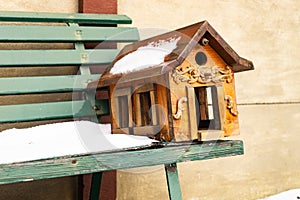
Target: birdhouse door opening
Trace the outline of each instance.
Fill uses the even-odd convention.
[[[205,130],[221,130],[220,113],[219,109],[218,96],[217,90],[216,86],[206,86],[204,87],[194,87],[195,97],[197,125],[197,127],[198,131]]]

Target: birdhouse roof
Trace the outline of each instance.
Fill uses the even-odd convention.
[[[239,72],[254,69],[252,62],[239,56],[225,41],[206,20],[198,23],[185,27],[160,35],[125,46],[112,63],[110,64],[97,84],[99,86],[104,86],[110,84],[112,84],[125,74],[130,74],[130,73],[144,70],[148,71],[155,68],[155,69],[159,68],[160,73],[165,73],[173,69],[181,64],[195,47],[197,45],[205,45],[209,44],[228,65],[232,66],[234,72]],[[111,81],[104,81],[109,79]]]

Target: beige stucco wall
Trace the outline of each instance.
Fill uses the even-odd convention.
[[[245,143],[245,155],[241,156],[204,161],[184,163],[179,164],[179,170],[182,189],[184,199],[257,199],[286,190],[300,187],[300,156],[299,151],[300,137],[299,133],[300,127],[299,123],[300,119],[300,61],[299,53],[300,39],[300,1],[295,0],[273,1],[226,0],[220,1],[190,0],[186,1],[176,0],[153,0],[149,1],[133,0],[129,1],[119,0],[119,13],[130,15],[133,20],[133,25],[142,28],[153,28],[174,29],[206,19],[240,55],[253,61],[255,66],[255,71],[241,73],[236,75],[236,81],[239,106],[241,134],[237,139],[243,139]],[[142,170],[137,173],[126,171],[118,171],[118,200],[128,199],[132,200],[151,199],[167,199],[166,181],[162,169],[156,169],[151,172]]]
[[[76,0],[47,0],[8,0],[10,1],[4,0],[0,0],[0,10],[3,11],[20,11],[41,12],[65,12],[70,13],[79,11],[78,10],[78,1]]]
[[[299,79],[300,71],[298,52],[300,27],[300,1],[295,0],[275,1],[258,1],[236,0],[227,1],[181,0],[129,0],[119,0],[119,13],[126,14],[133,18],[135,26],[142,28],[152,28],[173,29],[206,19],[239,54],[253,61],[256,67],[255,71],[238,74],[236,78],[239,106],[241,130],[241,137],[245,143],[245,156],[178,164],[184,199],[256,199],[282,191],[294,188],[300,188],[300,156],[297,151],[300,141],[299,135],[300,107]],[[163,170],[156,168],[152,170],[143,169],[137,173],[121,171],[118,174],[118,199],[167,199],[167,192]],[[0,0],[0,10],[9,11],[77,12],[78,4],[76,0],[53,0],[49,1],[41,0]],[[51,194],[49,183],[37,183]],[[22,192],[18,189],[23,199],[28,195],[28,187]],[[53,190],[59,189],[64,190],[61,186],[62,182],[58,180],[58,184]],[[8,191],[5,187],[0,187],[0,191]],[[264,105],[252,105],[258,103]]]

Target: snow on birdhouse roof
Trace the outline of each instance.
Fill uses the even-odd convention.
[[[137,50],[130,53],[126,55],[116,62],[114,64],[110,71],[111,74],[115,74],[133,72],[133,71],[142,70],[163,63],[165,60],[165,56],[169,55],[177,46],[177,42],[179,41],[181,37],[173,37],[166,40],[163,40],[153,41],[144,46],[137,48]]]
[[[234,72],[239,72],[254,69],[252,62],[241,57],[236,53],[214,29],[206,20],[201,22],[166,33],[144,40],[130,44],[124,47],[115,59],[107,68],[100,79],[100,80],[89,84],[89,88],[101,87],[116,83],[124,74],[134,73],[139,71],[148,70],[144,75],[151,75],[150,69],[154,69],[161,68],[161,74],[165,73],[175,68],[180,65],[197,45],[210,45],[226,63],[232,67]],[[206,39],[206,44],[203,44],[203,39]]]

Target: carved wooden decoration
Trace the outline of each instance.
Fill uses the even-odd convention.
[[[181,82],[195,83],[196,82],[203,84],[212,83],[217,83],[224,80],[229,83],[232,81],[232,72],[231,70],[227,65],[225,69],[221,69],[216,66],[209,67],[205,66],[198,66],[190,65],[185,68],[182,67],[184,66],[179,66],[175,69],[173,74],[172,75],[174,81],[178,84]]]
[[[177,107],[177,111],[175,115],[173,115],[174,119],[179,120],[181,118],[182,114],[182,113],[184,109],[183,103],[186,103],[188,101],[187,98],[188,97],[182,97],[178,100]]]
[[[235,116],[239,115],[238,114],[238,112],[235,107],[232,97],[230,95],[226,95],[225,98],[224,98],[227,103],[227,109],[229,109],[230,113]]]
[[[238,135],[239,131],[234,77],[234,73],[253,69],[253,63],[239,56],[206,21],[195,24],[126,46],[107,69],[99,81],[89,84],[89,88],[109,88],[112,123],[112,132],[139,135],[145,135],[162,141],[182,141],[218,139],[225,136]]]

